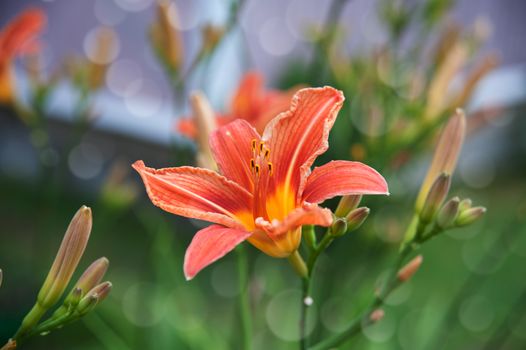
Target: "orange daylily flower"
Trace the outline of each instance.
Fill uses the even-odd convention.
[[[246,120],[238,119],[214,131],[210,138],[210,147],[221,174],[207,169],[191,167],[184,167],[157,169],[146,167],[142,160],[132,165],[140,174],[152,203],[169,212],[186,217],[209,221],[215,224],[201,230],[195,235],[185,255],[184,270],[187,279],[193,278],[200,270],[226,254],[245,240],[272,257],[287,257],[296,251],[300,243],[302,225],[330,226],[334,217],[329,209],[321,208],[318,204],[334,196],[372,194],[388,194],[386,180],[377,172],[363,163],[348,161],[333,161],[310,171],[316,158],[328,149],[328,136],[345,98],[341,92],[330,87],[303,89],[294,94],[289,111],[280,114],[269,122],[261,136]]]
[[[230,103],[230,110],[224,114],[216,114],[216,121],[218,126],[223,126],[237,119],[245,119],[261,133],[264,129],[267,123],[278,114],[287,110],[290,104],[291,99],[298,88],[293,88],[287,91],[271,90],[265,89],[263,76],[257,72],[253,71],[245,74],[238,87]],[[196,138],[198,130],[193,118],[186,118],[180,120],[177,125],[178,131],[187,137],[192,139]]]
[[[13,59],[20,56],[37,52],[40,47],[39,43],[35,40],[46,24],[46,16],[42,10],[33,8],[24,11],[4,27],[0,34],[0,103],[11,103],[13,100],[13,82],[11,68]]]

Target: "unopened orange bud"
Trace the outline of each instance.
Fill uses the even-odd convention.
[[[423,259],[422,255],[418,255],[398,271],[397,277],[400,282],[405,282],[411,278],[417,271],[422,263]]]
[[[342,197],[335,211],[335,215],[338,217],[344,217],[351,211],[357,208],[363,196],[359,195],[348,195]]]
[[[83,205],[77,212],[71,221],[62,242],[54,262],[42,287],[38,295],[37,300],[40,306],[44,308],[48,308],[55,304],[62,295],[70,280],[86,247],[91,232],[92,224],[92,216],[91,209]]]
[[[216,167],[209,145],[209,136],[217,127],[214,113],[206,97],[203,93],[196,91],[191,95],[190,100],[197,129],[197,142],[199,149],[198,160],[199,166],[210,169],[215,169]]]
[[[363,223],[367,218],[371,210],[367,207],[361,207],[351,211],[346,217],[347,221],[347,232],[357,230]]]
[[[420,212],[428,195],[430,189],[433,183],[441,173],[452,175],[455,169],[462,145],[464,140],[466,125],[465,116],[462,110],[457,109],[456,113],[450,118],[440,137],[430,166],[426,176],[422,184],[415,206],[416,212]]]
[[[162,57],[165,63],[173,70],[178,70],[182,65],[184,54],[182,35],[178,29],[179,23],[179,18],[177,8],[175,3],[169,1],[163,0],[158,2],[157,11],[157,21],[151,25],[151,39],[156,50]]]

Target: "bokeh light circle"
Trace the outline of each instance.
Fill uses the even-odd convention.
[[[464,301],[459,309],[459,313],[458,316],[461,323],[467,330],[474,332],[480,332],[485,330],[490,327],[495,317],[495,311],[490,301],[485,297],[481,295],[474,295]]]

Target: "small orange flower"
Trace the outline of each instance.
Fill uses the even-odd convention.
[[[9,103],[13,101],[13,84],[11,69],[12,62],[16,57],[38,52],[40,46],[36,38],[41,32],[47,21],[46,16],[42,10],[33,8],[24,11],[4,27],[0,34],[0,103]]]
[[[259,72],[252,71],[245,74],[238,87],[230,103],[229,110],[226,114],[216,114],[216,121],[218,126],[226,125],[236,119],[243,119],[248,121],[258,132],[262,133],[266,125],[272,118],[288,109],[292,96],[297,89],[292,89],[287,91],[271,90],[265,90],[263,77]],[[179,121],[177,127],[178,131],[189,138],[193,139],[197,137],[197,129],[194,118],[187,118]]]
[[[387,185],[383,177],[373,169],[359,162],[343,161],[333,161],[310,171],[315,159],[328,149],[328,136],[344,99],[342,93],[330,87],[302,89],[294,95],[289,110],[272,119],[265,128],[262,136],[245,120],[239,119],[216,130],[210,137],[210,147],[221,174],[207,169],[188,167],[157,169],[146,167],[142,161],[137,161],[133,166],[140,174],[152,203],[173,214],[209,221],[215,224],[199,231],[194,237],[185,255],[184,271],[187,279],[191,279],[202,269],[223,256],[245,240],[272,257],[288,257],[296,251],[300,243],[302,225],[330,226],[333,220],[331,211],[317,205],[334,196],[373,194],[387,194]]]

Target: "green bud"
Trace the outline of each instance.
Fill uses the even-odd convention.
[[[82,316],[86,314],[94,309],[98,302],[98,297],[95,293],[95,295],[89,295],[80,300],[77,310],[78,314]]]
[[[347,231],[348,226],[345,218],[336,218],[331,226],[330,233],[330,235],[334,237],[338,237],[344,235]]]
[[[338,217],[344,217],[351,211],[357,208],[362,198],[362,195],[348,195],[342,197],[335,211],[335,215]]]
[[[458,197],[454,197],[445,203],[443,207],[440,210],[437,216],[436,221],[437,225],[442,229],[446,229],[452,227],[459,213],[459,205],[460,201]]]
[[[439,209],[442,205],[449,191],[451,180],[451,176],[445,173],[441,173],[436,179],[430,189],[422,209],[419,214],[420,220],[422,223],[426,224],[432,221],[436,215]]]
[[[459,205],[459,212],[462,212],[466,210],[471,208],[472,207],[472,203],[471,199],[467,198],[461,201]]]
[[[367,218],[371,210],[367,207],[361,207],[356,209],[355,209],[348,214],[346,218],[347,220],[347,232],[357,230],[363,223]]]
[[[486,212],[486,208],[479,206],[480,207],[475,207],[465,210],[458,215],[458,217],[455,221],[455,225],[460,227],[462,226],[466,226],[471,224],[477,220]]]

